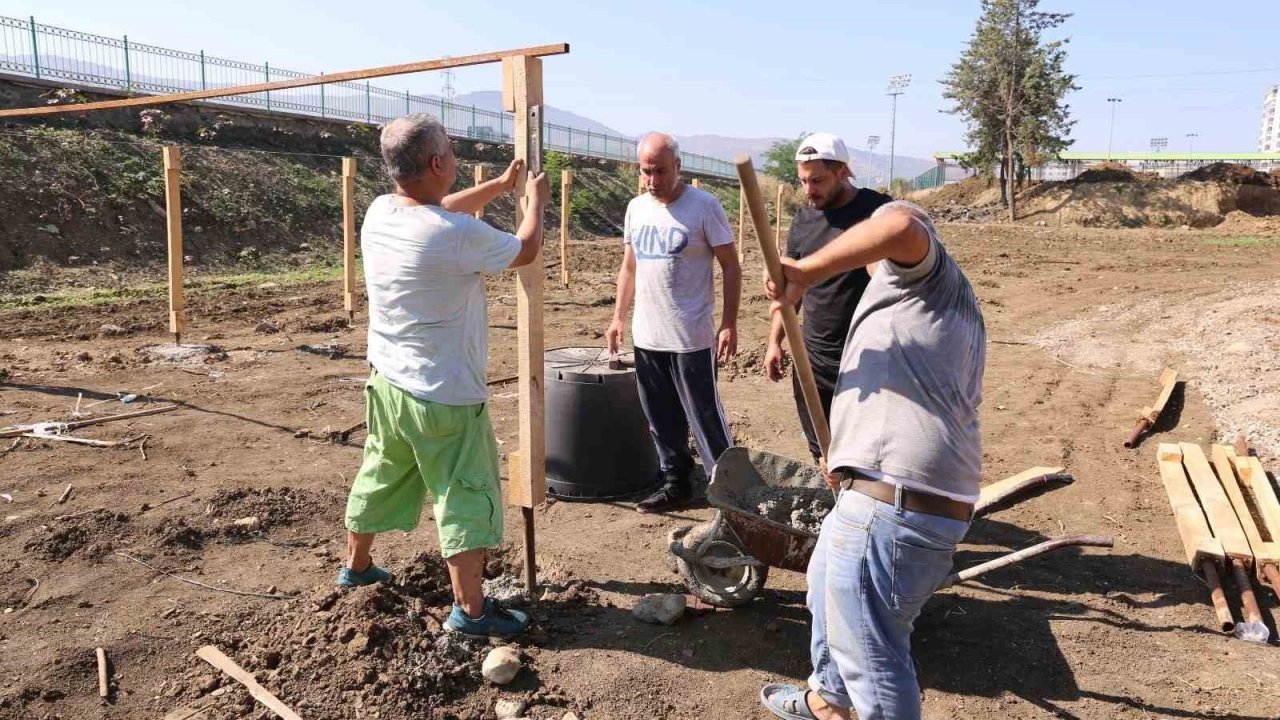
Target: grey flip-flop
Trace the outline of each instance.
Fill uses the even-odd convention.
[[[808,690],[787,684],[777,683],[770,683],[762,688],[760,692],[760,699],[763,706],[777,717],[787,720],[817,720],[816,716],[811,712],[806,701]]]

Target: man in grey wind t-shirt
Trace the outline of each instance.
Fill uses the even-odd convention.
[[[710,193],[681,183],[678,146],[671,136],[650,132],[637,147],[640,167],[648,192],[632,200],[627,209],[624,232],[624,257],[618,280],[615,313],[607,334],[608,349],[615,354],[621,346],[627,314],[634,299],[633,341],[640,398],[659,457],[663,486],[636,506],[640,512],[660,512],[683,505],[692,498],[691,476],[694,462],[687,445],[691,429],[705,471],[709,476],[719,455],[731,445],[731,437],[716,388],[716,361],[730,359],[736,352],[741,273],[731,227],[719,201]],[[713,260],[721,266],[724,285],[724,305],[718,332],[715,325]]]
[[[932,221],[918,206],[893,201],[804,260],[783,259],[786,286],[781,297],[770,283],[766,289],[774,301],[796,302],[808,286],[851,268],[869,266],[871,280],[853,315],[840,366],[831,415],[832,425],[828,483],[842,491],[835,508],[825,519],[808,568],[808,606],[813,617],[811,640],[812,671],[806,691],[776,683],[763,688],[760,698],[768,709],[783,718],[859,718],[863,720],[917,720],[921,712],[919,689],[910,653],[910,633],[922,607],[950,573],[955,548],[967,531],[979,490],[981,449],[978,407],[981,401],[986,335],[978,301],[967,279],[939,241]]]

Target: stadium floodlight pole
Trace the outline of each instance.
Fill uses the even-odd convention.
[[[1116,107],[1118,104],[1122,102],[1122,99],[1117,97],[1109,97],[1107,100],[1111,107],[1111,114],[1108,147],[1108,161],[1112,160],[1112,144],[1114,132],[1114,126]]]
[[[904,94],[911,81],[911,74],[891,76],[887,92],[892,98],[890,149],[888,188],[892,195],[896,142],[896,107],[898,95]]]
[[[1150,145],[1152,151],[1158,153],[1163,151],[1168,145],[1168,138],[1162,137],[1157,138],[1151,138]]]
[[[1185,134],[1189,142],[1189,153],[1194,153],[1194,143],[1196,138],[1199,137],[1198,133],[1193,132]]]

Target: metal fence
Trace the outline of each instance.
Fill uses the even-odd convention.
[[[310,76],[298,71],[248,63],[132,42],[126,37],[118,39],[36,23],[33,18],[26,20],[0,16],[0,70],[47,80],[68,80],[80,85],[101,87],[141,94],[161,94],[228,87]],[[342,82],[279,91],[222,97],[207,102],[376,124],[416,111],[436,115],[454,137],[507,144],[513,143],[514,123],[513,115],[454,103],[441,98],[414,95],[362,83]],[[544,122],[544,148],[576,155],[635,163],[637,143],[634,139]],[[682,167],[689,172],[731,179],[737,177],[733,163],[724,160],[682,151]]]

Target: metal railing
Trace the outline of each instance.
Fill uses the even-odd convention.
[[[45,80],[65,80],[80,84],[142,94],[160,94],[210,89],[304,77],[307,73],[238,61],[132,42],[43,24],[0,15],[0,70]],[[223,97],[206,102],[377,124],[415,111],[437,115],[452,136],[473,140],[512,144],[515,120],[511,114],[453,103],[441,98],[413,95],[363,83],[343,82],[264,93]],[[544,122],[544,148],[575,155],[636,163],[636,140],[629,138]],[[682,166],[688,172],[730,179],[736,178],[735,166],[727,160],[681,152]]]

